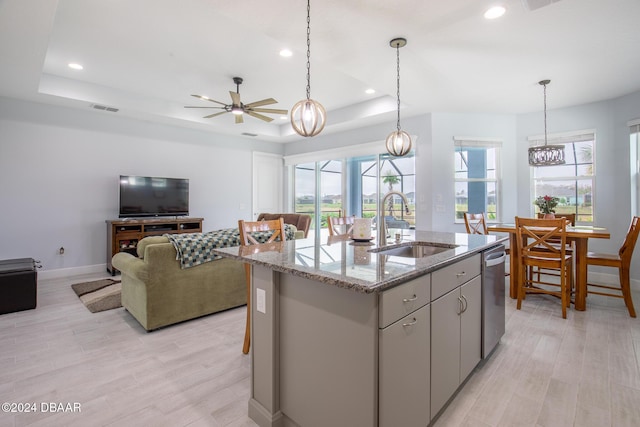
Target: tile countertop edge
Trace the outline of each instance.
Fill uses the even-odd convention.
[[[344,279],[331,272],[323,271],[319,272],[314,268],[297,265],[293,268],[277,263],[254,258],[254,253],[245,256],[238,254],[239,247],[213,249],[214,254],[252,264],[266,267],[278,272],[290,274],[325,284],[351,290],[365,294],[381,292],[416,278],[483,251],[504,242],[508,237],[499,237],[494,240],[473,248],[461,253],[455,254],[455,249],[428,257],[432,262],[425,266],[418,267],[414,270],[389,277],[373,283],[355,278]],[[377,255],[374,251],[372,255]]]

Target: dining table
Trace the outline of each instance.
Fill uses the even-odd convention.
[[[575,262],[575,295],[574,306],[576,310],[582,311],[586,310],[587,283],[587,263],[588,241],[591,238],[610,239],[610,233],[605,227],[577,225],[575,226],[566,226],[567,239],[575,244],[574,260]],[[515,223],[499,223],[488,225],[488,233],[509,233],[510,247],[510,297],[516,300],[518,286],[520,278],[520,263],[518,259],[517,248],[517,236]]]

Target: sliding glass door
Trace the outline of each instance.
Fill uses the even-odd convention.
[[[403,198],[399,195],[389,197],[384,210],[385,216],[406,228],[415,228],[415,166],[413,154],[398,159],[387,154],[381,154],[298,164],[293,165],[294,195],[295,213],[306,213],[312,215],[312,229],[327,228],[327,216],[354,216],[375,219],[378,213],[380,199],[389,191],[402,193],[408,201],[408,213]]]

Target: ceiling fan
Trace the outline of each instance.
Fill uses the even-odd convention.
[[[240,77],[233,77],[233,80],[237,87],[236,92],[229,91],[231,97],[232,103],[228,104],[214,100],[202,95],[190,95],[192,96],[207,101],[219,104],[222,106],[185,106],[185,108],[211,108],[222,109],[223,111],[204,116],[203,118],[212,118],[230,112],[235,115],[235,124],[243,123],[243,113],[270,123],[274,119],[260,113],[280,114],[285,115],[289,112],[287,110],[279,109],[256,108],[277,103],[275,99],[271,98],[265,99],[247,104],[243,104],[240,99],[239,86],[244,80]]]

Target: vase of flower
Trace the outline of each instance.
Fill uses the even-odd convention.
[[[542,214],[544,218],[555,218],[555,208],[559,202],[559,198],[557,197],[545,195],[546,196],[541,196],[537,197],[534,203],[539,209]]]

